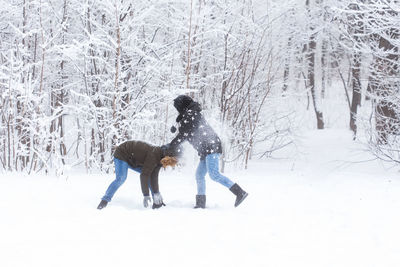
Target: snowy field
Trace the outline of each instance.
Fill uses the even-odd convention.
[[[237,208],[233,207],[234,197],[228,190],[208,179],[207,210],[194,210],[195,183],[192,166],[160,173],[160,189],[167,206],[159,210],[143,209],[138,175],[130,171],[126,183],[121,187],[108,207],[100,211],[96,207],[107,187],[113,179],[113,175],[80,174],[76,171],[60,178],[48,176],[28,176],[20,174],[0,174],[0,267],[63,266],[218,266],[357,267],[400,267],[400,175],[395,170],[385,169],[379,162],[350,163],[370,158],[361,146],[351,140],[351,133],[343,130],[309,131],[302,136],[301,149],[304,153],[293,159],[252,162],[247,171],[230,169],[225,173],[249,192],[249,197]]]

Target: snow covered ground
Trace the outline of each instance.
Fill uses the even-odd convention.
[[[371,158],[360,146],[351,140],[351,133],[343,130],[309,131],[302,136],[301,149],[304,153],[294,159],[258,161],[252,162],[248,170],[227,169],[226,174],[241,185],[251,195],[237,208],[233,207],[234,197],[228,190],[208,179],[207,210],[193,210],[195,187],[192,165],[179,170],[160,172],[160,188],[167,206],[159,210],[143,209],[138,174],[130,172],[126,183],[121,187],[108,207],[100,211],[95,208],[108,185],[113,179],[113,175],[79,173],[75,172],[60,178],[39,175],[31,176],[20,174],[0,174],[0,267],[58,266],[219,266],[358,267],[400,267],[400,180],[398,172],[384,168],[379,162],[350,163]]]

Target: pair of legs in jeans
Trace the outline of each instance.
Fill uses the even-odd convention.
[[[128,169],[134,170],[135,171],[141,174],[142,168],[133,168],[126,162],[122,160],[115,158],[114,157],[114,161],[115,169],[116,179],[111,183],[102,199],[108,202],[110,202],[115,193],[118,189],[125,181],[127,177]],[[152,194],[153,192],[151,187],[149,183],[149,188],[151,192]]]
[[[196,171],[196,178],[198,195],[206,195],[206,189],[205,176],[207,172],[208,172],[211,179],[219,183],[228,188],[231,188],[234,184],[230,179],[222,175],[219,171],[219,161],[220,153],[213,153],[215,154],[210,154],[206,156],[204,160],[201,159]]]

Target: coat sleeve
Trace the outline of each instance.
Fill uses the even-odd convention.
[[[170,144],[172,148],[176,148],[178,146],[183,142],[186,141],[189,136],[193,130],[193,124],[191,119],[190,119],[193,112],[190,109],[183,114],[182,118],[179,122],[179,126],[178,130],[179,132],[177,136],[172,140]]]
[[[157,166],[153,171],[151,175],[151,179],[150,181],[151,187],[153,191],[153,193],[159,193],[159,186],[158,179],[159,173],[161,166]]]
[[[141,186],[142,192],[144,196],[149,196],[149,182],[153,171],[157,166],[157,164],[155,164],[155,159],[152,153],[147,153],[145,160],[140,176]]]

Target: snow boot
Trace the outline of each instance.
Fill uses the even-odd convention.
[[[194,209],[200,208],[204,209],[206,204],[206,196],[204,195],[196,195],[196,204],[194,208],[196,208]]]
[[[101,201],[98,206],[97,209],[101,210],[102,209],[106,207],[108,203],[106,200],[101,200]]]
[[[248,193],[243,190],[239,185],[235,183],[230,189],[231,192],[236,195],[236,200],[234,206],[236,207],[241,204],[241,203],[248,195]]]
[[[163,206],[167,206],[162,202],[161,204],[157,204],[153,203],[152,208],[153,209],[157,209]]]

